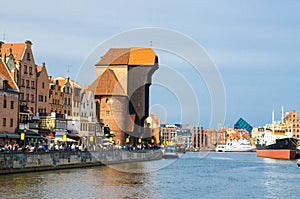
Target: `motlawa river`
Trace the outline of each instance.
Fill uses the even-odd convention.
[[[0,188],[1,198],[49,198],[53,199],[58,198],[153,198],[157,199],[162,198],[300,198],[300,168],[297,167],[296,161],[276,160],[256,157],[256,153],[187,153],[177,160],[165,160],[117,165],[55,171],[4,175],[0,176]]]

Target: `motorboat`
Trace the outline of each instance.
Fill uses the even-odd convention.
[[[164,150],[163,158],[166,159],[174,159],[179,157],[177,150],[175,145],[167,145]]]

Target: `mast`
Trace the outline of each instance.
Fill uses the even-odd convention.
[[[282,111],[281,109],[282,113],[282,120],[281,122],[283,125],[284,121],[284,107],[282,105]]]
[[[272,112],[272,130],[274,136],[274,109]]]

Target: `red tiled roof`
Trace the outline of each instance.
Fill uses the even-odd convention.
[[[130,51],[130,55],[128,63],[128,65],[154,65],[155,63],[156,58],[156,54],[154,52],[151,48],[132,48]]]
[[[64,79],[54,79],[58,82],[56,83],[61,87],[59,88],[63,88],[66,82],[66,80]]]
[[[37,71],[38,73],[41,72],[43,66],[37,66]]]
[[[15,60],[21,60],[23,56],[23,54],[25,50],[26,44],[24,43],[9,43],[5,44],[2,44],[1,51],[1,56],[4,57],[9,55],[10,53],[10,49],[12,49],[12,53],[14,56]]]
[[[106,66],[111,65],[154,65],[156,60],[156,55],[154,51],[150,48],[111,48],[101,59],[96,65],[102,65]]]
[[[128,63],[130,51],[130,48],[111,48],[101,59],[96,65],[127,65]]]
[[[17,91],[19,91],[19,90],[10,73],[8,70],[8,69],[2,59],[0,59],[0,76],[3,80],[7,80],[8,82],[8,84],[9,88],[13,89]]]
[[[106,69],[101,76],[100,76],[91,84],[90,88],[94,93],[94,95],[120,95],[125,96],[125,93],[116,76],[112,69]]]

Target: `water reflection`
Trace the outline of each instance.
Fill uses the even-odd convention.
[[[152,193],[156,193],[156,188],[149,180],[149,174],[141,173],[137,175],[131,173],[118,171],[109,167],[94,167],[96,168],[82,169],[77,169],[60,171],[42,172],[38,173],[18,174],[1,176],[0,183],[0,192],[4,198],[153,198]]]
[[[110,165],[108,166],[114,169],[122,172],[137,173],[148,173],[160,170],[161,169],[169,166],[174,163],[177,159],[162,159],[162,160],[143,162],[137,162],[120,164]]]

